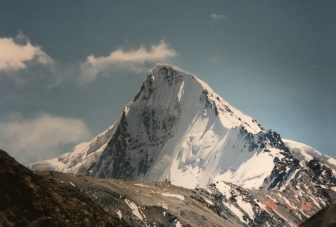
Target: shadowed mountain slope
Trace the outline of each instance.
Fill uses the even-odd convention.
[[[122,226],[122,222],[118,218],[106,213],[105,211],[77,188],[72,186],[59,183],[55,181],[36,174],[31,171],[17,162],[5,152],[0,150],[0,224],[2,226]]]

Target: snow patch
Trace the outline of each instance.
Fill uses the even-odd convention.
[[[222,194],[226,197],[230,197],[231,193],[231,187],[227,184],[222,181],[221,181],[217,183],[216,182],[215,186],[219,191]]]
[[[166,203],[162,202],[163,203],[157,203],[157,205],[167,210],[168,210],[168,205]]]
[[[117,212],[116,212],[120,220],[121,220],[123,216],[122,215],[121,211],[118,209]]]
[[[185,199],[184,196],[177,194],[166,193],[162,193],[160,194],[166,197],[173,197],[183,201]]]
[[[125,199],[125,202],[132,211],[133,214],[141,220],[144,220],[145,216],[138,207],[135,203],[127,199]]]
[[[175,222],[175,226],[178,227],[182,227],[182,225],[180,221],[176,219]]]
[[[149,186],[142,184],[136,183],[133,185],[147,188],[151,188]]]
[[[332,158],[330,158],[326,160],[328,161],[328,162],[333,165],[336,166],[336,160]]]
[[[251,219],[253,220],[255,216],[252,205],[249,203],[244,201],[242,197],[240,196],[236,198],[238,206],[247,213],[250,218]]]
[[[212,201],[205,198],[204,199],[208,204],[213,205],[215,204],[212,202]]]

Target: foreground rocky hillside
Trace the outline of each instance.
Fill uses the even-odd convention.
[[[0,180],[6,183],[1,187],[0,208],[0,223],[5,226],[46,226],[137,226],[296,226],[305,221],[322,207],[336,200],[336,195],[333,190],[322,189],[314,192],[313,182],[304,189],[295,187],[300,183],[294,180],[283,190],[267,190],[245,189],[234,184],[218,181],[203,188],[189,189],[172,185],[168,182],[153,182],[125,181],[113,179],[106,179],[49,171],[34,173],[21,165],[1,150],[0,157],[1,170]],[[306,170],[305,174],[312,179],[313,170]],[[319,201],[314,200],[314,193],[318,193]],[[313,188],[308,191],[308,186]]]
[[[64,184],[52,178],[48,178],[34,173],[17,162],[5,152],[0,149],[0,180],[1,184],[0,189],[0,226],[124,226],[117,216],[106,212],[88,196],[77,187],[74,187],[70,184]]]
[[[17,162],[4,151],[0,151],[0,179],[3,184],[0,188],[0,226],[7,226],[191,226],[240,226],[239,219],[228,211],[224,218],[209,208],[209,204],[195,191],[174,186],[167,183],[151,183],[145,184],[138,182],[125,182],[117,180],[95,178],[55,172],[46,172],[34,173]]]

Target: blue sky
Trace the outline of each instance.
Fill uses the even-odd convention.
[[[283,138],[293,139],[310,145],[329,155],[336,157],[336,88],[335,44],[336,36],[336,17],[334,1],[167,1],[158,0],[146,1],[34,1],[0,0],[0,146],[24,163],[52,157],[67,151],[72,145],[87,139],[103,130],[116,120],[125,104],[132,100],[145,78],[145,72],[157,62],[169,62],[195,74],[205,81],[227,100],[245,113],[255,118],[267,128],[271,128],[280,133]]]

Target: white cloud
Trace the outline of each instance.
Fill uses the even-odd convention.
[[[136,50],[127,51],[120,49],[118,49],[112,52],[107,56],[102,56],[98,57],[93,55],[88,56],[85,62],[81,66],[81,73],[82,71],[81,80],[83,82],[89,82],[95,80],[99,73],[110,70],[116,69],[120,69],[134,71],[143,71],[145,64],[150,63],[154,63],[160,61],[166,61],[172,58],[177,54],[175,50],[169,47],[169,45],[162,40],[158,45],[153,45],[148,49],[141,47]]]
[[[220,14],[212,13],[210,16],[211,19],[219,21],[217,20],[225,20],[226,18],[227,17],[223,14]]]
[[[33,118],[27,119],[20,117],[12,117],[4,122],[0,122],[0,148],[5,150],[20,161],[26,163],[49,158],[61,153],[64,148],[64,145],[74,144],[82,141],[88,138],[90,134],[89,130],[85,123],[79,119],[54,116],[46,114],[41,114]]]
[[[39,46],[33,45],[30,42],[24,35],[20,34],[17,39],[21,39],[23,42],[20,43],[12,38],[4,37],[0,37],[0,71],[14,71],[26,68],[28,62],[35,60],[41,64],[49,64],[53,62],[52,60]]]

